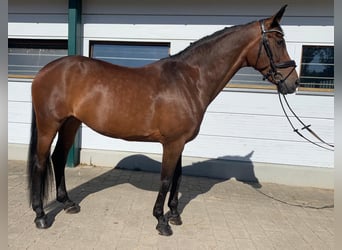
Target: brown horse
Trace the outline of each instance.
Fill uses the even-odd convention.
[[[251,66],[260,72],[265,78],[276,85],[281,94],[293,93],[298,85],[298,77],[295,70],[296,65],[290,58],[286,49],[283,32],[279,23],[287,6],[284,6],[272,17],[242,25],[226,28],[199,40],[178,54],[139,68],[122,67],[98,60],[80,56],[67,56],[49,63],[37,74],[32,84],[32,92],[33,114],[28,166],[30,201],[36,216],[35,223],[38,228],[46,228],[50,226],[43,209],[43,202],[51,173],[50,148],[54,138],[58,132],[57,144],[51,157],[53,165],[58,201],[63,203],[66,212],[75,213],[80,211],[80,207],[69,199],[66,189],[64,172],[68,151],[72,144],[77,130],[82,122],[99,133],[108,136],[133,141],[161,142],[163,151],[160,188],[152,214],[159,220],[156,229],[163,235],[171,235],[172,231],[168,222],[178,225],[182,223],[178,209],[178,191],[181,179],[181,156],[185,144],[197,136],[205,112],[208,106],[241,67]],[[169,189],[170,193],[168,204],[170,211],[167,217],[163,210],[164,204]]]

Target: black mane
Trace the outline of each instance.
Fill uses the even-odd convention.
[[[239,30],[243,27],[248,25],[254,22],[255,21],[246,24],[232,26],[230,27],[226,27],[213,33],[213,34],[206,36],[190,44],[191,45],[187,47],[183,50],[174,55],[173,55],[169,58],[183,57],[187,56],[190,52],[191,53],[197,48],[201,47],[214,39],[215,39],[224,35],[225,36],[234,33]]]

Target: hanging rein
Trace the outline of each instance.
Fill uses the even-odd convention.
[[[273,55],[272,51],[271,51],[269,43],[267,39],[267,33],[276,32],[284,36],[284,34],[282,31],[275,29],[265,30],[264,21],[260,22],[262,39],[261,40],[258,53],[257,60],[255,66],[257,65],[259,58],[261,54],[262,48],[264,48],[268,58],[270,62],[270,69],[267,73],[263,75],[263,80],[271,78],[277,87],[278,89],[278,95],[281,106],[284,113],[286,117],[294,132],[307,141],[319,147],[323,148],[327,150],[334,151],[334,145],[328,143],[319,137],[310,127],[312,125],[306,125],[296,114],[290,106],[285,96],[286,95],[282,95],[288,108],[293,115],[303,126],[300,130],[306,130],[309,132],[324,145],[319,144],[311,140],[306,137],[296,128],[295,128],[288,115],[284,107],[279,90],[279,86],[285,82],[286,80],[296,68],[296,64],[294,60],[277,63],[274,62]],[[277,70],[280,69],[289,68],[292,67],[292,69],[284,79],[283,75]]]

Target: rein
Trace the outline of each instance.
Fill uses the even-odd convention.
[[[328,143],[319,137],[310,127],[312,125],[306,125],[296,114],[290,106],[287,100],[285,95],[282,95],[288,108],[293,115],[303,126],[301,129],[302,130],[306,130],[309,132],[322,143],[325,145],[321,145],[309,139],[302,134],[298,129],[299,128],[295,128],[289,117],[289,116],[286,111],[283,103],[281,97],[280,93],[278,91],[278,95],[281,106],[284,113],[286,117],[294,132],[307,141],[317,146],[327,150],[334,151],[334,145]]]
[[[303,126],[300,130],[306,130],[310,133],[324,145],[321,145],[309,139],[305,136],[296,128],[295,128],[288,115],[285,109],[279,90],[279,86],[285,82],[286,80],[296,68],[296,64],[294,60],[277,63],[274,62],[273,55],[266,35],[267,33],[276,32],[284,36],[284,34],[282,31],[275,29],[266,30],[265,28],[264,21],[260,21],[262,39],[261,39],[259,48],[258,55],[255,65],[256,67],[261,54],[262,49],[264,46],[265,51],[270,62],[270,69],[267,73],[263,75],[263,81],[271,77],[278,89],[278,95],[281,106],[284,113],[288,121],[294,132],[295,132],[301,137],[307,141],[317,146],[327,150],[334,151],[334,145],[328,143],[319,137],[310,127],[312,125],[306,125],[296,114],[290,106],[285,96],[286,95],[282,95],[288,108],[292,114]],[[283,75],[277,70],[279,69],[290,68],[288,67],[292,67],[292,69],[284,79]]]

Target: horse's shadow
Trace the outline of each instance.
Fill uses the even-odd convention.
[[[246,184],[250,185],[255,188],[262,187],[254,173],[254,165],[250,159],[254,151],[245,156],[227,156],[183,166],[183,175],[187,176],[210,177],[209,180],[200,182],[200,187],[193,188],[186,185],[186,180],[182,181],[180,188],[179,209],[180,212],[196,197],[209,191],[215,185],[226,180],[233,178]],[[156,172],[160,173],[161,163],[143,155],[132,155],[121,160],[116,167],[74,188],[69,191],[69,197],[75,202],[79,204],[83,200],[89,195],[105,189],[114,187],[117,185],[128,183],[140,189],[144,190],[153,191],[157,193],[159,189],[159,175],[155,180],[155,184],[148,181],[142,181],[138,178],[119,178],[122,174],[122,170]],[[48,222],[51,226],[57,214],[63,210],[63,205],[56,201],[48,203],[45,209],[47,210]],[[155,204],[151,204],[151,212],[153,205]],[[182,191],[182,186],[184,191]]]

